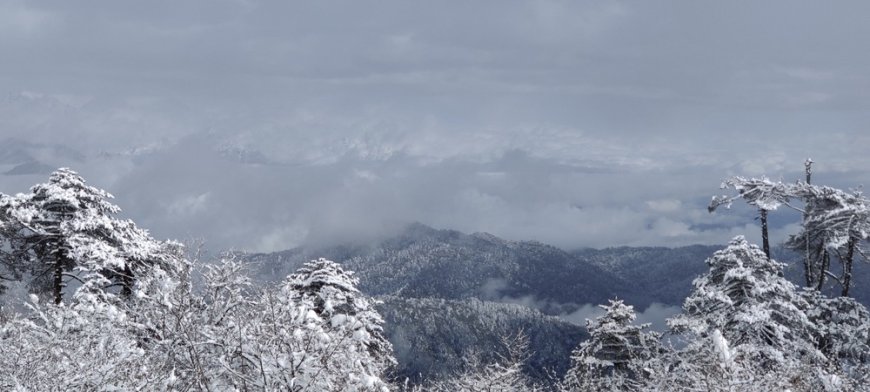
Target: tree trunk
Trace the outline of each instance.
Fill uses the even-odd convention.
[[[821,249],[821,257],[822,263],[820,267],[817,288],[820,292],[823,288],[826,278],[826,272],[830,266],[830,255],[826,249]]]
[[[811,269],[809,254],[809,250],[807,250],[807,254],[804,263],[804,268],[806,284],[807,287],[812,287],[814,283],[813,274],[812,267]],[[806,247],[809,248],[809,246]]]
[[[807,243],[806,249],[806,254],[804,262],[804,268],[806,284],[806,287],[811,287],[815,284],[811,264],[809,245],[808,241]]]
[[[121,294],[124,299],[129,299],[132,294],[133,277],[133,273],[128,260],[121,275],[122,289]]]
[[[842,283],[842,291],[841,296],[848,297],[849,293],[852,275],[852,270],[855,247],[857,242],[855,238],[851,237],[850,238],[847,244],[847,251],[845,259],[843,262],[844,273]]]
[[[811,287],[813,284],[813,277],[810,243],[810,237],[809,233],[806,233],[805,256],[804,264],[805,274],[805,278],[807,283],[807,287]],[[809,157],[805,162],[806,183],[809,185],[811,183],[812,165],[813,162]],[[806,227],[806,222],[808,217],[806,211],[809,200],[805,200],[805,203],[803,217],[804,227]]]
[[[64,284],[63,280],[64,266],[66,259],[65,253],[61,248],[55,251],[53,278],[54,278],[52,286],[54,299],[55,304],[61,304],[63,297],[63,290]]]
[[[760,209],[760,215],[762,235],[763,250],[768,260],[770,260],[770,249],[768,229],[768,223],[767,219],[768,211],[765,209]]]

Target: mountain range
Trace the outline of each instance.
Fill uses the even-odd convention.
[[[399,365],[397,376],[417,381],[462,370],[464,358],[475,352],[483,362],[497,358],[500,338],[521,330],[530,337],[529,369],[539,369],[531,376],[546,381],[548,371],[560,376],[569,366],[571,350],[586,337],[585,327],[558,317],[573,314],[613,298],[620,298],[642,310],[654,303],[677,304],[688,293],[691,280],[706,268],[703,262],[718,247],[698,246],[682,248],[614,248],[602,250],[585,249],[569,252],[538,242],[505,240],[486,233],[465,234],[454,230],[439,230],[420,224],[411,224],[398,235],[372,244],[301,248],[272,253],[246,255],[255,279],[264,284],[276,282],[294,271],[304,262],[319,257],[335,260],[356,273],[361,291],[383,300],[380,309],[386,320],[386,332],[394,345]]]
[[[595,315],[593,306],[617,297],[634,306],[639,313],[656,306],[676,312],[692,288],[692,281],[708,269],[705,260],[722,247],[701,245],[674,248],[660,247],[618,247],[567,251],[535,241],[510,241],[485,233],[466,234],[455,230],[440,230],[417,223],[409,225],[397,235],[373,243],[315,247],[301,247],[274,253],[246,254],[255,280],[267,284],[281,280],[308,260],[323,257],[339,262],[358,276],[360,291],[383,300],[380,309],[386,320],[385,330],[394,344],[399,365],[396,376],[417,381],[462,370],[464,357],[474,352],[484,361],[497,359],[499,338],[521,330],[530,337],[530,369],[547,369],[531,375],[546,382],[549,372],[558,376],[568,368],[571,350],[587,336],[582,321]],[[781,247],[774,249],[774,257],[786,263],[785,275],[797,284],[801,278],[800,256]],[[860,265],[856,267],[854,297],[866,304],[870,303],[870,292],[864,282],[870,282],[870,267]]]

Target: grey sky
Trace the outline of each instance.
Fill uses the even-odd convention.
[[[486,231],[513,239],[535,239],[565,247],[655,244],[724,243],[732,234],[757,232],[748,208],[710,216],[703,208],[723,177],[736,174],[797,178],[807,155],[817,160],[818,181],[847,188],[870,180],[870,43],[870,2],[779,2],[383,1],[258,2],[254,1],[0,1],[0,170],[37,174],[0,175],[0,192],[14,193],[46,178],[44,167],[71,166],[94,184],[112,191],[126,214],[161,237],[205,237],[210,246],[274,251],[304,243],[364,239],[390,231],[408,220],[467,231]],[[788,217],[777,217],[777,226],[788,224]]]

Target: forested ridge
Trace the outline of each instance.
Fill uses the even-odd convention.
[[[223,254],[207,261],[195,246],[156,239],[130,220],[122,219],[110,193],[90,185],[74,170],[60,169],[22,195],[0,195],[3,306],[0,324],[0,390],[331,391],[431,390],[436,391],[776,391],[870,391],[870,312],[853,296],[866,290],[862,279],[863,245],[870,236],[870,202],[860,193],[812,184],[809,161],[805,179],[791,183],[760,178],[731,177],[722,184],[734,194],[713,197],[711,211],[741,199],[760,211],[763,243],[758,247],[739,235],[721,249],[694,247],[683,251],[708,253],[694,262],[679,260],[675,250],[635,250],[636,258],[662,257],[645,264],[608,259],[607,252],[588,250],[567,252],[538,243],[506,241],[487,234],[468,235],[413,225],[402,235],[373,246],[299,249],[276,255]],[[782,246],[792,260],[787,264],[776,261],[777,247],[769,243],[766,218],[782,207],[800,211],[800,229]],[[668,320],[668,332],[658,332],[636,322],[635,304],[643,308],[653,302],[680,303],[683,311]],[[589,302],[601,304],[603,312],[580,329],[552,316],[572,312]]]

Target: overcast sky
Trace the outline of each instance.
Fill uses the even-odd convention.
[[[511,239],[533,239],[563,247],[723,243],[740,232],[758,238],[751,211],[745,208],[709,215],[704,208],[724,177],[736,174],[797,180],[808,156],[817,161],[816,182],[845,187],[866,184],[870,178],[870,2],[812,2],[402,1],[82,1],[0,1],[0,173],[0,192],[15,193],[46,179],[49,168],[69,165],[92,183],[115,194],[126,215],[161,238],[205,238],[209,247],[270,251],[299,245],[370,239],[412,221],[469,232],[484,231]],[[777,213],[773,218],[780,239],[795,216]]]

